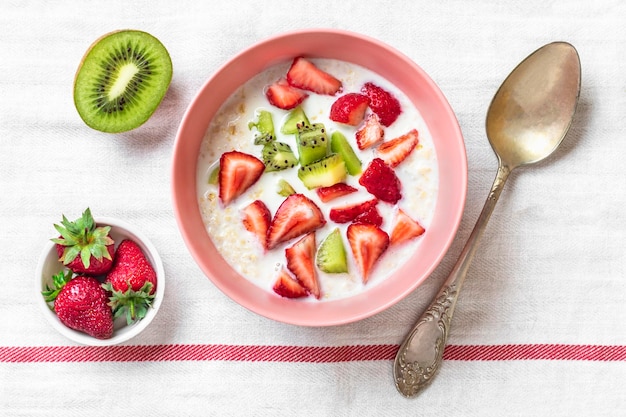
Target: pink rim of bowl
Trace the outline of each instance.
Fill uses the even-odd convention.
[[[97,346],[111,346],[127,341],[141,333],[152,321],[158,311],[163,300],[165,287],[165,276],[162,261],[156,249],[147,237],[133,226],[121,220],[105,217],[99,217],[95,219],[97,226],[111,226],[110,234],[117,246],[124,238],[132,239],[138,244],[157,274],[157,287],[153,304],[145,318],[129,326],[127,325],[124,317],[120,317],[114,321],[114,335],[108,339],[98,339],[65,326],[48,306],[40,292],[45,289],[46,283],[52,283],[51,277],[63,268],[58,259],[54,242],[48,241],[45,246],[39,260],[36,273],[36,295],[43,314],[54,328],[71,340],[84,345]]]
[[[463,137],[455,115],[444,95],[427,74],[406,56],[389,46],[363,35],[335,29],[313,29],[290,32],[275,36],[260,42],[239,53],[220,68],[206,81],[189,106],[181,122],[175,142],[172,166],[172,188],[174,212],[183,238],[192,256],[205,274],[222,292],[241,305],[257,314],[285,323],[304,326],[326,326],[346,324],[366,318],[382,311],[393,305],[417,288],[436,268],[452,243],[460,223],[464,208],[467,188],[467,161]],[[237,273],[219,254],[207,233],[200,214],[196,194],[196,163],[201,142],[213,116],[225,100],[242,84],[256,74],[277,63],[291,60],[298,55],[336,59],[358,64],[382,75],[404,92],[421,113],[432,135],[438,159],[440,180],[435,216],[414,256],[387,279],[357,295],[348,298],[318,302],[305,302],[286,299],[261,289]]]

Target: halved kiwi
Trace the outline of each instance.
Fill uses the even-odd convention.
[[[172,63],[168,52],[160,41],[148,33],[136,30],[123,30],[106,34],[94,42],[87,51],[80,64],[74,80],[74,102],[80,116],[87,125],[99,131],[114,133],[128,131],[140,126],[149,119],[161,102],[170,84],[172,76]]]

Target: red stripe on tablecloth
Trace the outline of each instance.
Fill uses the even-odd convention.
[[[9,347],[0,347],[0,362],[9,363],[82,362],[172,361],[225,361],[333,363],[340,362],[393,360],[399,345],[358,345],[330,347],[326,346],[215,345],[205,344],[175,344],[173,345],[128,345],[105,347],[75,346]],[[521,344],[515,345],[447,345],[443,358],[447,360],[472,361],[550,360],[597,361],[626,361],[626,346],[612,345]]]

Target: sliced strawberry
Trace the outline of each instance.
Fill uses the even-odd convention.
[[[316,192],[321,201],[326,203],[340,197],[357,191],[356,188],[344,183],[339,183],[326,187],[321,187],[316,189]]]
[[[326,222],[320,209],[312,200],[302,194],[296,194],[289,195],[278,208],[273,218],[268,231],[267,248],[271,249],[275,247],[280,243],[284,242],[315,230],[323,226]]]
[[[379,200],[375,199],[366,201],[341,207],[335,207],[330,210],[329,217],[331,220],[337,223],[347,223],[353,221],[356,217],[365,212],[376,206]]]
[[[384,131],[379,118],[376,114],[371,114],[365,119],[365,123],[355,134],[357,145],[361,151],[362,150],[369,148],[382,141],[384,137]]]
[[[242,194],[260,178],[265,169],[264,163],[255,156],[237,151],[229,151],[221,155],[220,162],[220,167],[218,176],[219,192],[219,197],[225,207],[236,198]]]
[[[267,234],[271,221],[271,213],[263,201],[259,200],[255,200],[244,208],[242,211],[242,221],[246,229],[254,234],[258,237],[260,243],[266,248],[267,240]]]
[[[287,261],[287,267],[294,275],[299,284],[317,299],[321,298],[321,292],[316,270],[314,266],[315,260],[316,245],[315,232],[310,232],[291,246],[285,249],[285,253]]]
[[[293,278],[285,268],[281,268],[278,275],[277,279],[274,284],[272,288],[274,292],[283,297],[288,298],[299,298],[308,296],[307,290],[294,278]]]
[[[386,126],[390,126],[402,112],[401,105],[395,96],[388,91],[370,82],[368,82],[362,87],[361,92],[369,97],[370,101],[369,105],[373,112],[379,116],[383,125]]]
[[[372,268],[379,258],[385,252],[389,245],[389,236],[381,229],[375,225],[367,224],[350,224],[347,230],[347,236],[354,258],[356,264],[360,271],[363,283],[366,283],[369,278]]]
[[[408,157],[418,144],[418,132],[415,128],[407,132],[407,133],[389,141],[382,143],[377,149],[377,156],[383,160],[388,165],[393,168],[397,166]]]
[[[363,94],[355,93],[349,93],[338,98],[331,106],[329,117],[333,121],[354,126],[358,125],[364,118],[369,102],[369,98]]]
[[[372,195],[383,201],[394,204],[402,197],[401,192],[401,184],[394,171],[380,158],[374,158],[363,173],[359,179],[359,183],[365,187]]]
[[[288,84],[294,87],[314,92],[319,94],[330,95],[334,95],[342,89],[342,85],[341,81],[326,72],[321,70],[310,61],[302,57],[296,57],[286,75]]]
[[[402,209],[398,209],[395,220],[390,239],[390,243],[393,244],[401,243],[422,235],[426,231],[419,223],[419,222],[407,215]]]
[[[266,91],[266,96],[270,104],[282,109],[289,110],[298,106],[304,99],[308,97],[307,93],[290,85],[284,78],[282,78],[268,87]]]
[[[372,224],[379,227],[383,224],[383,219],[376,207],[377,206],[373,206],[361,214],[360,214],[354,219],[353,223],[358,224]]]

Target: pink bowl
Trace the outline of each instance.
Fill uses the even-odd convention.
[[[359,34],[334,29],[311,29],[282,34],[257,43],[235,56],[206,81],[189,106],[182,120],[175,142],[172,170],[172,187],[174,211],[182,236],[191,254],[202,270],[221,291],[241,305],[258,314],[281,322],[306,326],[325,326],[345,324],[366,318],[391,306],[406,296],[422,283],[435,269],[448,249],[457,231],[463,212],[467,188],[467,163],[463,137],[454,113],[443,94],[427,74],[407,57],[393,48],[378,41]],[[358,64],[382,75],[404,92],[420,111],[433,137],[439,165],[439,191],[433,220],[414,256],[394,274],[372,288],[349,298],[319,302],[301,302],[283,298],[262,290],[236,272],[219,254],[207,233],[200,214],[196,194],[196,163],[201,143],[212,118],[222,104],[239,86],[258,73],[277,63],[287,61],[299,55],[337,59]]]

